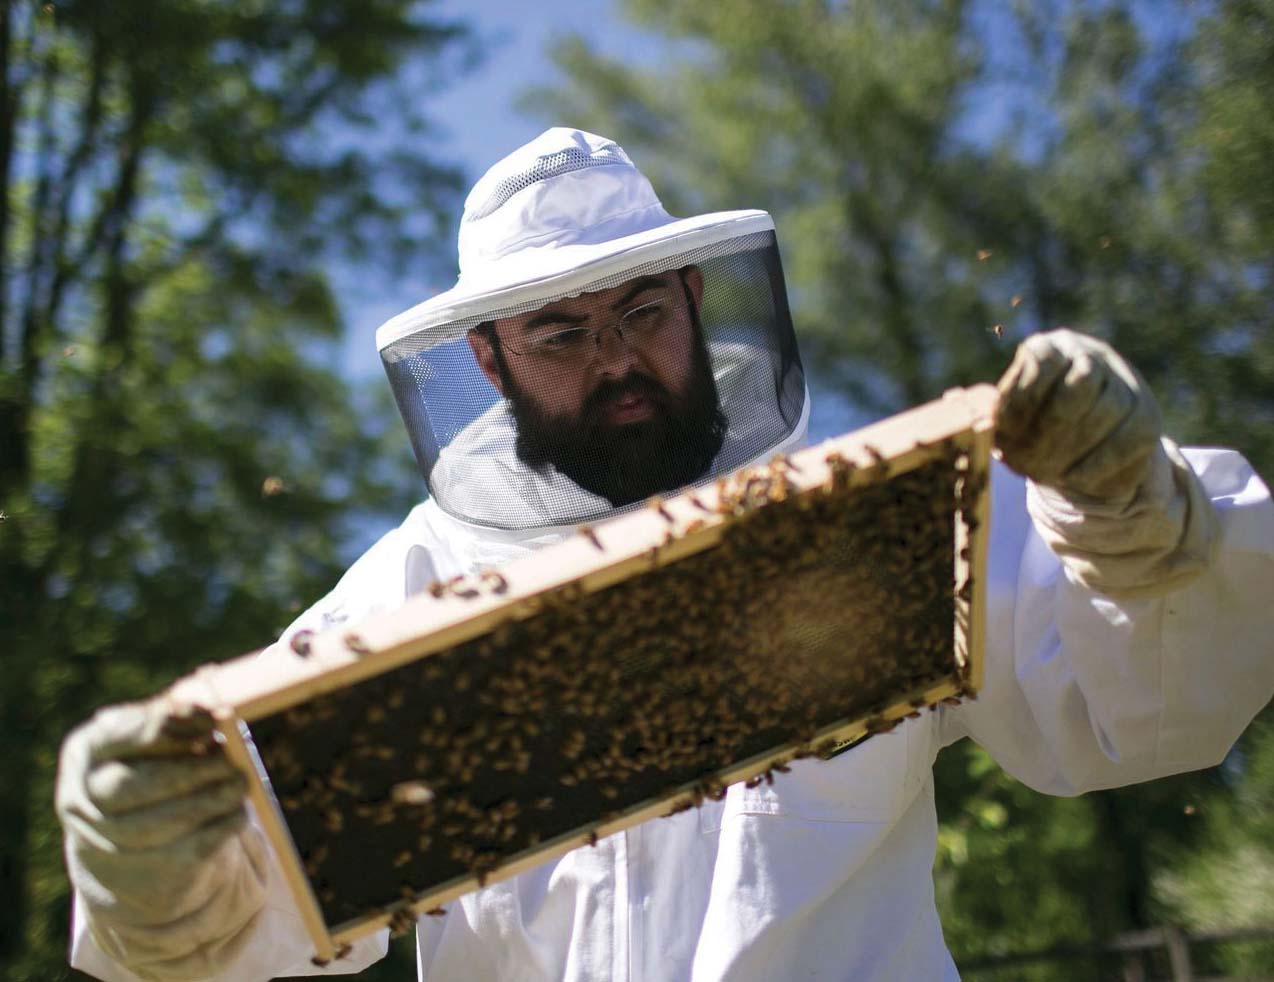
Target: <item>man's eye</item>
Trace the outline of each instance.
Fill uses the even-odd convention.
[[[663,306],[663,301],[653,301],[637,307],[627,312],[622,319],[622,324],[626,327],[638,327],[650,325],[656,323],[662,314]]]
[[[550,334],[539,339],[535,343],[536,347],[556,351],[565,350],[582,345],[587,339],[589,332],[580,328],[576,328]]]

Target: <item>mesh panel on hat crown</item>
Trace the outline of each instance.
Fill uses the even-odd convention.
[[[468,221],[476,221],[489,216],[520,191],[543,180],[591,167],[631,163],[620,147],[612,145],[598,149],[591,154],[577,148],[570,148],[537,159],[531,167],[499,181],[488,198],[466,216]]]

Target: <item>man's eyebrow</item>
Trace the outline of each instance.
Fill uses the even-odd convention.
[[[535,329],[551,325],[575,325],[588,321],[588,316],[583,314],[570,314],[562,311],[548,310],[533,317],[521,326],[521,330],[524,334]],[[611,307],[611,311],[617,311],[631,303],[633,299],[646,290],[666,287],[666,282],[662,277],[654,275],[644,275],[631,282],[628,289]]]
[[[558,324],[565,325],[573,325],[583,323],[588,319],[585,315],[575,315],[560,311],[549,310],[541,313],[532,318],[521,326],[521,332],[524,334],[541,327]]]
[[[611,310],[617,311],[626,306],[636,297],[644,291],[654,288],[662,288],[666,286],[666,282],[662,277],[651,275],[646,275],[635,280],[623,296],[612,305]]]

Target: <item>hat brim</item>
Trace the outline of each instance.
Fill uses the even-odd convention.
[[[775,229],[771,216],[762,210],[749,210],[712,213],[671,222],[599,243],[574,243],[523,250],[492,263],[492,275],[483,277],[482,284],[459,281],[456,286],[393,317],[376,330],[377,349],[381,351],[410,335],[427,347],[449,340],[458,322],[486,319],[494,312],[537,301],[543,302],[577,293],[604,278],[644,264],[654,263],[741,236]]]

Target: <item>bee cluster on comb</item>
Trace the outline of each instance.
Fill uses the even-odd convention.
[[[237,720],[268,785],[329,941],[347,941],[381,925],[407,930],[416,916],[485,883],[647,818],[670,815],[725,794],[728,783],[772,781],[794,759],[828,754],[851,737],[880,733],[930,704],[974,694],[978,683],[970,627],[978,566],[974,560],[986,480],[986,443],[965,433],[885,455],[866,443],[854,454],[815,448],[644,509],[641,550],[628,549],[622,576],[576,577],[528,594],[516,568],[434,585],[420,603],[483,610],[481,629],[371,672],[366,667],[391,647],[360,625],[340,639],[360,677],[301,696],[266,700]],[[622,520],[578,532],[572,553],[605,568]]]

